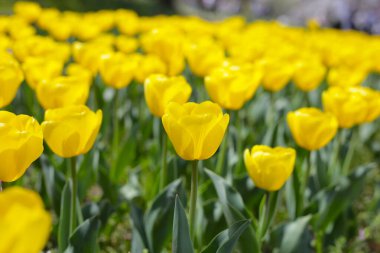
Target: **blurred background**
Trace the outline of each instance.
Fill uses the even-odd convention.
[[[285,23],[293,25],[303,25],[311,18],[316,20],[324,26],[328,26],[345,29],[356,29],[366,31],[371,33],[380,34],[380,0],[34,0],[45,7],[55,7],[63,10],[86,11],[93,11],[101,9],[109,9],[126,8],[133,9],[141,15],[172,14],[197,15],[201,16],[207,19],[219,19],[227,16],[239,14],[246,16],[248,20],[261,19],[278,19]],[[0,0],[0,14],[6,14],[11,12],[11,7],[16,0]]]

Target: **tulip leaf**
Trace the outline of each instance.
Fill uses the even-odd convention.
[[[221,232],[217,235],[214,238],[210,243],[202,252],[203,253],[232,253],[233,249],[242,233],[249,227],[250,221],[251,220],[242,220],[235,223],[229,228]]]
[[[317,231],[325,231],[328,225],[337,218],[339,214],[352,204],[353,200],[357,198],[361,193],[365,183],[365,179],[368,173],[375,168],[376,168],[375,164],[367,164],[369,165],[362,166],[356,169],[348,176],[343,178],[334,185],[331,186],[318,193],[314,200],[313,204],[318,206],[318,212],[313,219],[313,225]]]
[[[100,226],[100,222],[97,216],[92,217],[92,218],[85,220],[82,224],[77,227],[70,238],[70,242],[69,246],[65,251],[65,253],[74,253],[78,252],[85,253],[92,253],[96,252],[98,247],[97,242],[97,238]]]
[[[71,188],[72,188],[70,179],[68,180],[65,185],[62,192],[61,203],[61,207],[59,220],[58,231],[58,244],[59,252],[64,252],[64,251],[67,247],[69,243],[68,238],[69,240],[70,232],[70,228],[71,206]]]
[[[286,223],[280,225],[272,232],[271,237],[271,245],[279,250],[275,252],[284,253],[294,253],[301,252],[310,253],[314,251],[310,248],[310,243],[312,239],[311,234],[307,227],[312,217],[311,215],[307,215],[299,218],[294,221]]]
[[[224,179],[213,172],[206,169],[205,172],[210,178],[213,184],[219,199],[223,207],[224,215],[229,226],[232,226],[236,222],[240,220],[250,218],[245,208],[241,195]],[[251,225],[242,235],[239,241],[239,247],[242,252],[259,252],[259,246],[255,232]]]
[[[153,252],[151,249],[150,243],[147,235],[145,226],[144,221],[143,211],[138,207],[134,204],[132,202],[131,207],[131,211],[130,213],[133,224],[133,227],[134,231],[138,233],[138,235],[143,243],[145,247],[145,248],[149,249],[149,252]]]
[[[173,231],[172,252],[175,253],[194,253],[194,251],[192,241],[190,237],[189,225],[188,223],[186,214],[184,209],[178,196],[177,195],[175,202],[174,216],[173,223]]]
[[[163,247],[169,236],[171,231],[172,226],[173,208],[175,204],[176,195],[181,194],[178,196],[185,196],[185,193],[183,192],[182,183],[181,179],[177,179],[166,187],[163,192],[159,194],[146,214],[144,218],[147,235],[152,247],[153,252],[161,252]],[[185,197],[182,197],[183,200]]]

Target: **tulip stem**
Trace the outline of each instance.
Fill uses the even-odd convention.
[[[308,151],[305,158],[306,160],[306,169],[303,174],[303,180],[301,181],[300,192],[300,201],[301,203],[299,213],[300,215],[302,212],[304,207],[305,195],[305,191],[306,191],[310,175],[311,170],[311,166],[312,152],[310,152]]]
[[[72,234],[76,227],[76,210],[77,186],[77,182],[76,163],[76,157],[73,157],[70,159],[71,163],[71,171],[72,185],[71,206],[70,228],[70,234]]]
[[[165,187],[167,179],[167,136],[163,131],[162,140],[162,164],[161,173],[160,190],[161,190]]]
[[[315,238],[315,247],[316,253],[322,253],[323,251],[323,233],[319,231],[317,233],[316,231]]]
[[[119,96],[119,90],[115,90],[115,95],[113,109],[113,131],[112,150],[112,157],[111,174],[110,176],[111,180],[114,180],[116,176],[115,174],[116,172],[116,165],[118,156],[119,140],[119,127],[118,116]]]
[[[190,234],[194,242],[194,231],[196,215],[196,210],[198,181],[198,175],[197,160],[193,160],[195,161],[192,161],[192,171],[191,184],[190,203],[189,217],[190,229]]]
[[[2,181],[0,181],[0,191],[1,193],[3,189],[2,186]]]
[[[354,152],[356,148],[359,138],[359,127],[356,127],[352,129],[352,132],[350,140],[348,149],[343,165],[342,170],[343,176],[344,176],[348,175],[352,160]]]
[[[227,130],[224,138],[221,145],[220,152],[218,156],[217,164],[216,167],[216,171],[219,175],[224,176],[224,171],[223,167],[226,153],[227,148],[228,136],[228,130]]]

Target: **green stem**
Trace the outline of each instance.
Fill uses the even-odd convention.
[[[315,241],[315,245],[316,253],[323,253],[323,233],[319,231],[318,231],[315,236],[316,236]]]
[[[189,213],[190,217],[189,219],[190,227],[190,233],[193,240],[194,242],[194,236],[195,232],[194,231],[196,215],[197,192],[198,186],[198,175],[197,160],[193,160],[195,161],[192,161],[192,171],[191,184],[190,203],[190,209]]]
[[[302,212],[304,207],[305,196],[305,192],[307,188],[308,181],[310,176],[311,168],[311,162],[312,152],[308,151],[306,156],[306,169],[303,174],[303,180],[301,181],[300,192],[299,191],[300,196],[299,201],[300,199],[300,209],[298,214],[299,216]]]
[[[3,189],[2,186],[2,181],[0,181],[0,191],[1,193]]]
[[[224,169],[223,167],[225,159],[227,149],[228,137],[228,128],[226,132],[226,133],[221,145],[220,150],[218,157],[216,168],[216,171],[219,175],[224,176]]]
[[[167,136],[163,131],[162,144],[162,164],[161,173],[160,190],[161,190],[165,187],[167,179],[167,142]]]
[[[280,196],[279,191],[274,191],[276,192],[266,192],[266,204],[265,213],[264,217],[259,217],[259,219],[264,219],[262,223],[261,221],[262,226],[260,229],[260,233],[259,238],[262,241],[267,233],[267,232],[270,227],[275,216],[277,212],[278,203],[279,197]]]
[[[240,172],[240,169],[242,165],[243,157],[243,136],[242,138],[241,133],[242,129],[244,129],[244,118],[242,114],[242,112],[241,110],[236,112],[236,117],[235,121],[236,127],[236,136],[237,154],[239,158],[236,167],[236,171]]]
[[[359,127],[356,127],[352,129],[352,133],[350,141],[349,146],[343,165],[342,169],[342,173],[344,176],[348,175],[351,164],[355,149],[356,149],[358,143],[359,137]]]
[[[70,234],[72,234],[76,227],[76,208],[77,188],[77,182],[76,163],[76,157],[73,157],[70,159],[71,163],[71,172],[72,186],[71,205],[70,227]]]
[[[311,105],[309,96],[309,92],[303,92],[304,96],[304,99],[306,107],[310,107]]]
[[[118,158],[119,138],[119,125],[118,116],[119,96],[119,90],[115,90],[115,95],[113,109],[113,131],[112,150],[112,158],[111,173],[110,177],[112,181],[115,178],[117,158]]]
[[[336,175],[338,170],[337,166],[339,165],[339,158],[338,160],[339,155],[341,142],[340,141],[340,136],[342,133],[343,132],[339,132],[334,141],[333,144],[332,154],[330,158],[328,170],[329,182],[327,183],[331,183],[336,180]]]

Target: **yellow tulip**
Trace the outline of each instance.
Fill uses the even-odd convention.
[[[229,114],[223,114],[222,110],[217,104],[207,101],[199,104],[191,102],[189,102],[182,105],[174,102],[170,103],[167,108],[165,113],[162,118],[162,122],[165,130],[177,153],[183,160],[204,160],[210,158],[217,150],[221,143],[226,131],[229,121]]]
[[[139,45],[138,42],[138,40],[132,37],[130,37],[121,35],[115,38],[115,45],[117,49],[121,52],[126,53],[132,53],[136,51]]]
[[[5,111],[0,111],[0,137],[2,144],[0,148],[0,158],[2,162],[0,166],[0,181],[11,182],[16,180],[22,176],[32,163],[34,161],[43,153],[43,136],[41,127],[35,119],[26,115],[18,115]]]
[[[165,74],[167,73],[167,69],[165,64],[158,56],[154,55],[148,55],[138,55],[140,56],[138,60],[138,67],[135,72],[135,78],[139,83],[143,84],[146,78],[153,74]]]
[[[36,89],[39,83],[44,80],[50,80],[61,75],[63,68],[63,62],[55,60],[50,59],[49,61],[43,58],[39,58],[29,57],[22,65],[25,76],[27,83],[32,89]]]
[[[169,77],[162,75],[155,74],[150,76],[145,80],[144,87],[145,100],[150,110],[155,116],[160,117],[164,115],[166,108],[170,102],[175,102],[181,104],[187,102],[191,94],[192,90],[191,86],[187,83],[186,79],[182,76],[173,77]]]
[[[106,85],[110,86],[117,89],[125,88],[130,84],[134,77],[135,72],[138,66],[137,62],[134,57],[129,57],[123,53],[117,52],[119,53],[110,54],[103,57],[100,67],[100,74]]]
[[[319,86],[323,80],[324,77],[326,72],[326,69],[322,63],[315,60],[309,59],[305,59],[300,62],[296,65],[294,73],[293,80],[295,84],[300,90],[305,91],[309,91],[313,90]]]
[[[327,112],[323,112],[317,108],[302,108],[292,112],[287,113],[287,122],[294,138],[297,144],[303,148],[311,151],[320,149],[329,143],[333,139],[337,132],[338,128],[338,122],[336,118],[333,114]]]
[[[241,65],[225,64],[224,66],[214,69],[205,79],[205,87],[212,101],[216,102],[222,107],[226,109],[237,110],[241,108],[254,94],[259,86],[262,76],[262,72],[258,68],[248,64]]]
[[[68,76],[72,76],[78,78],[82,78],[90,87],[92,84],[92,75],[91,71],[79,64],[75,63],[72,63],[68,65],[67,64],[66,73]]]
[[[41,197],[36,193],[30,190],[19,187],[6,188],[3,192],[0,192],[0,227],[6,229],[6,233],[3,233],[1,237],[0,249],[0,253],[38,253],[42,251],[49,237],[52,220],[50,214],[45,209]]]
[[[9,61],[4,63],[0,62],[0,108],[4,107],[8,105],[12,102],[16,95],[17,91],[21,84],[24,78],[23,73],[20,68],[19,64],[14,60],[10,59]]]
[[[13,9],[15,14],[16,15],[23,18],[24,19],[29,22],[33,22],[36,21],[41,13],[42,9],[39,4],[31,2],[21,1],[14,3]]]
[[[92,148],[100,128],[102,120],[102,111],[98,110],[96,113],[92,111],[84,105],[80,105],[76,106],[72,106],[55,109],[50,109],[45,112],[45,120],[42,124],[43,134],[44,132],[44,138],[51,150],[56,154],[62,157],[67,158],[76,156],[87,153]]]
[[[202,40],[192,44],[187,48],[186,53],[186,57],[188,61],[189,66],[191,70],[195,75],[203,77],[209,74],[212,69],[221,65],[225,59],[224,49],[220,45],[214,41],[210,40]]]
[[[69,77],[65,76],[61,76],[48,81],[43,81],[38,85],[36,90],[37,98],[39,102],[45,110],[73,105],[78,105],[85,104],[88,98],[89,92],[89,85],[85,79],[79,77],[71,76]]]
[[[257,187],[261,188],[268,191],[276,191],[280,189],[285,183],[292,173],[294,168],[296,153],[294,149],[290,148],[279,147],[273,148],[266,146],[260,145],[256,145],[250,150],[246,149],[244,153],[244,159],[247,170],[249,175]]]
[[[121,34],[130,35],[128,36],[134,35],[138,32],[139,28],[139,19],[138,15],[134,12],[130,10],[120,9],[115,12],[115,20],[117,27]]]
[[[273,60],[275,59],[269,61],[265,60],[259,64],[263,64],[263,70],[264,70],[262,83],[264,88],[269,91],[274,92],[280,91],[282,89],[287,85],[291,78],[294,72],[294,67],[286,61],[282,60]]]
[[[359,86],[364,81],[367,76],[368,72],[365,69],[347,67],[341,66],[343,67],[335,67],[330,69],[328,73],[327,80],[328,84],[331,86],[338,86],[342,87]]]
[[[356,125],[371,121],[377,118],[380,114],[379,107],[379,96],[376,92],[364,87],[349,87],[345,88],[338,86],[334,86],[323,92],[322,97],[323,106],[325,111],[330,112],[336,116],[339,123],[339,127],[344,128],[350,128]]]

